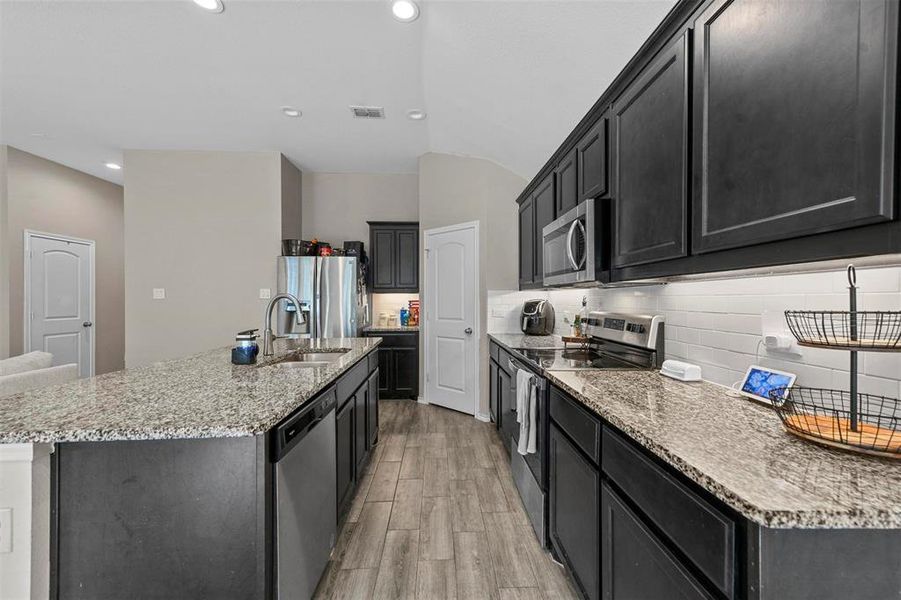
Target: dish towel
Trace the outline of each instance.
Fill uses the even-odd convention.
[[[534,375],[528,371],[521,369],[517,371],[516,401],[517,421],[520,426],[517,450],[522,455],[536,452],[538,431],[536,421],[537,413],[536,409],[537,395],[535,388],[532,384]]]

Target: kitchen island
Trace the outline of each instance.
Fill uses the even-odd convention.
[[[337,513],[352,491],[378,435],[376,353],[379,337],[323,340],[276,340],[273,357],[259,357],[258,365],[238,366],[230,364],[229,348],[99,376],[4,398],[0,419],[0,443],[53,443],[51,517],[51,598],[271,598],[277,587],[276,429],[328,393],[336,396]],[[319,365],[285,369],[278,364],[309,353],[329,353],[338,358]]]

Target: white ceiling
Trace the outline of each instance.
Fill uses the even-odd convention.
[[[412,173],[417,171],[417,157],[428,150],[489,158],[527,178],[532,177],[673,5],[674,0],[516,1],[421,0],[421,18],[410,25],[393,20],[388,0],[351,1],[267,0],[225,0],[226,10],[219,15],[203,12],[189,0],[109,1],[0,0],[0,141],[121,184],[121,173],[104,168],[105,161],[122,161],[122,149],[280,150],[305,171]],[[352,120],[349,104],[384,105],[385,120]],[[425,108],[429,117],[420,123],[405,119],[409,108]],[[290,104],[304,111],[301,119],[284,118],[279,109]]]

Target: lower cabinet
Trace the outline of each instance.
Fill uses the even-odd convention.
[[[499,424],[498,416],[498,403],[499,399],[498,394],[499,390],[498,381],[498,373],[499,369],[496,363],[491,359],[489,362],[489,412],[491,420],[494,424]]]
[[[368,332],[367,337],[382,337],[382,342],[379,347],[378,368],[379,372],[378,387],[381,399],[417,399],[419,390],[419,332]]]
[[[367,426],[368,428],[367,415],[368,379],[356,391],[353,399],[354,405],[354,445],[355,467],[356,473],[360,473],[367,457],[369,448]]]
[[[375,361],[370,361],[368,357],[353,367],[339,379],[336,389],[344,392],[339,394],[336,416],[337,502],[337,512],[339,516],[343,514],[352,499],[363,469],[373,447],[378,439],[378,429],[379,371]]]
[[[337,501],[339,514],[350,499],[356,483],[355,474],[354,431],[355,426],[354,419],[355,402],[352,397],[343,407],[339,408],[336,414],[336,448],[337,470]]]
[[[600,552],[600,509],[601,477],[599,469],[585,457],[555,424],[551,422],[548,447],[549,453],[549,537],[554,550],[567,565],[577,586],[584,597],[593,600],[601,599]]]
[[[601,577],[604,598],[610,600],[642,600],[656,598],[678,599],[685,600],[714,598],[713,594],[708,593],[632,510],[618,496],[605,482],[601,491],[602,570]]]
[[[366,412],[367,416],[367,428],[368,440],[367,447],[371,449],[378,441],[379,430],[378,419],[379,379],[380,371],[377,369],[370,374],[367,384],[368,388]]]

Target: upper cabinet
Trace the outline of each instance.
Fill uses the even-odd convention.
[[[555,209],[556,201],[554,179],[555,174],[551,173],[539,184],[531,195],[519,205],[519,282],[521,290],[543,286],[543,228],[554,220],[556,214]]]
[[[893,217],[891,148],[893,140],[895,43],[898,23],[889,13],[897,11],[893,3],[874,0],[811,2],[792,0],[720,0],[711,4],[693,20],[696,39],[693,54],[694,88],[693,252],[702,253],[886,221]]]
[[[688,75],[686,55],[689,37],[686,32],[657,56],[618,97],[613,106],[614,203],[613,207],[614,229],[613,266],[620,267],[681,257],[687,254],[688,160]]]
[[[535,225],[534,196],[529,196],[519,206],[518,218],[519,222],[519,285],[522,290],[533,286],[535,282]]]
[[[556,215],[562,215],[576,207],[579,201],[577,157],[577,151],[575,148],[564,157],[558,165],[554,172],[556,181]]]
[[[580,139],[575,148],[576,156],[576,166],[578,186],[577,193],[579,202],[604,196],[609,193],[608,174],[608,142],[609,114],[605,112],[585,135]]]
[[[373,292],[392,292],[415,293],[419,292],[419,225],[415,222],[370,222],[370,279]]]
[[[542,237],[542,231],[547,224],[554,220],[556,200],[554,193],[554,174],[550,173],[519,206],[519,289],[542,287],[544,278],[544,243]]]
[[[599,281],[617,282],[897,253],[901,252],[901,220],[896,189],[899,169],[895,146],[898,142],[899,6],[898,0],[680,0],[519,197],[521,227],[533,228],[521,241],[521,287],[541,285],[541,225],[591,198],[603,199],[604,215],[598,219],[595,253],[608,268],[598,272]],[[538,195],[553,187],[551,209]]]

